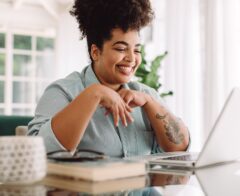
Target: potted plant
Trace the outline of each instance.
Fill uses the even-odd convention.
[[[156,56],[151,62],[147,62],[145,57],[146,55],[144,46],[142,46],[141,51],[142,57],[142,61],[140,65],[135,74],[135,77],[136,75],[138,81],[147,85],[153,88],[158,91],[161,87],[162,85],[159,81],[160,75],[159,77],[158,71],[161,66],[161,63],[168,53],[167,50],[164,54]],[[159,93],[161,97],[171,96],[173,95],[173,91],[168,91],[166,92]]]

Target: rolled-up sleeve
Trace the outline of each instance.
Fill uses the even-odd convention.
[[[45,145],[47,148],[47,152],[51,152],[61,150],[66,150],[61,144],[56,137],[51,127],[51,118],[50,120],[43,124],[40,129],[38,133],[38,136],[42,136],[44,139]]]
[[[63,89],[61,85],[56,84],[52,84],[46,89],[37,106],[34,119],[28,124],[28,135],[35,135],[42,136],[44,140],[47,152],[50,152],[60,150],[66,150],[61,144],[56,137],[52,129],[51,125],[52,117],[61,110],[68,105],[71,100],[70,95]]]

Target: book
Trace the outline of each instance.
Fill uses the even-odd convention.
[[[146,169],[146,165],[144,161],[136,161],[117,159],[118,160],[111,159],[108,159],[104,160],[93,161],[81,162],[65,162],[50,160],[48,160],[48,169],[47,173],[56,175],[67,176],[82,179],[92,181],[101,181],[115,179],[119,178],[123,178],[135,176],[145,175],[147,171]]]
[[[95,182],[82,180],[70,177],[63,176],[49,175],[45,177],[41,183],[46,186],[51,187],[52,187],[66,191],[77,192],[92,194],[97,194],[110,193],[127,190],[131,190],[143,188],[147,185],[147,177],[145,176],[141,176],[111,180]]]

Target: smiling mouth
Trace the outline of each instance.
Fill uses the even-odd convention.
[[[121,65],[117,65],[118,70],[123,74],[128,76],[133,73],[133,72],[135,68],[135,66],[129,66]]]

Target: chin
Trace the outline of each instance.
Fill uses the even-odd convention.
[[[119,80],[119,84],[124,84],[130,82],[130,79],[126,80]]]
[[[119,83],[128,83],[132,78],[132,74],[131,76],[118,78]]]

